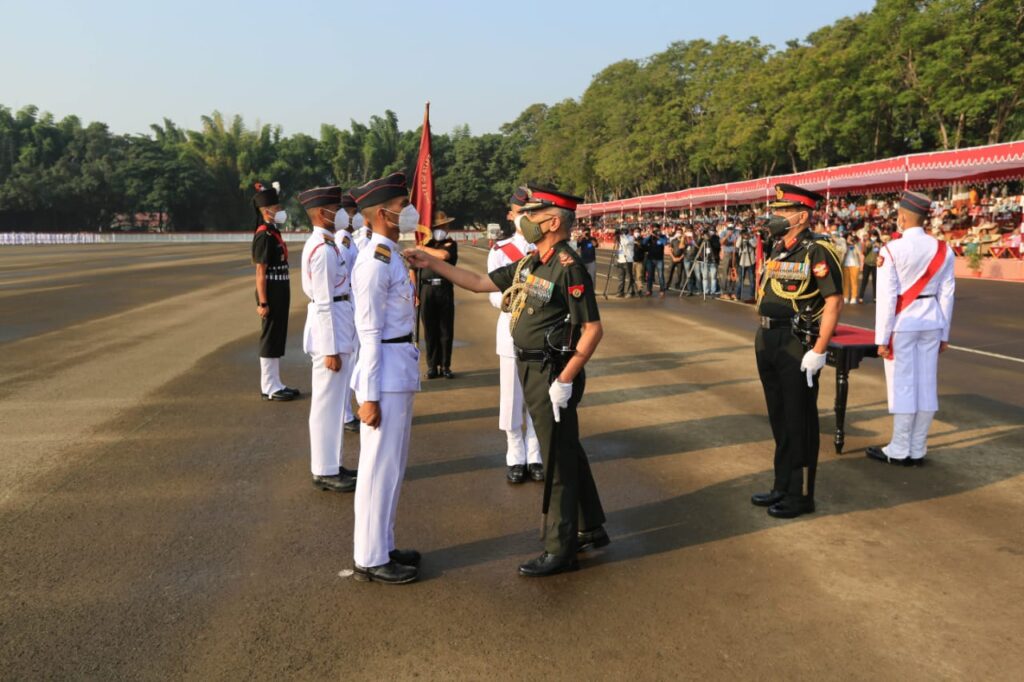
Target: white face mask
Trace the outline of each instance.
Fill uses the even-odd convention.
[[[416,230],[419,223],[419,214],[414,205],[410,204],[403,208],[399,214],[398,227],[400,233],[407,234]]]
[[[514,222],[517,233],[522,234],[521,221],[525,215],[521,213],[516,216]]]
[[[351,225],[354,230],[362,229],[365,225],[365,220],[361,213],[356,213],[353,217],[351,221]]]
[[[286,211],[282,209],[276,212],[273,219],[275,224],[281,225],[285,223],[288,217]]]
[[[350,223],[349,217],[346,211],[342,210],[334,212],[333,220],[334,228],[336,230],[343,230],[348,228]],[[331,212],[328,208],[327,212]]]
[[[443,241],[447,237],[447,233],[442,229],[434,229],[432,235],[435,241]]]

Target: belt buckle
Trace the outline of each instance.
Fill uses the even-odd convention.
[[[760,325],[762,329],[771,330],[771,318],[762,315],[759,319]]]

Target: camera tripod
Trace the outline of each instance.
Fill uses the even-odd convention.
[[[702,264],[707,262],[705,252],[710,246],[707,235],[701,237],[697,245],[697,256],[691,263],[688,271],[684,271],[683,284],[680,289],[679,298],[683,298],[685,287],[689,282],[693,272],[699,262]],[[707,296],[706,288],[704,285],[702,276],[699,280],[701,290],[702,300],[706,302]]]

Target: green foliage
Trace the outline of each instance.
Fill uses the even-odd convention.
[[[1019,0],[878,0],[872,11],[844,18],[778,50],[755,39],[676,42],[646,59],[618,61],[598,73],[580,98],[530,106],[496,134],[473,135],[467,126],[432,136],[437,205],[465,225],[503,220],[510,191],[525,179],[551,183],[596,201],[932,150],[1024,138],[1024,4]],[[421,130],[400,130],[396,114],[389,110],[365,123],[351,121],[347,130],[323,124],[318,139],[301,133],[286,138],[278,126],[247,127],[241,117],[202,116],[200,130],[185,130],[166,119],[146,136],[115,136],[101,123],[84,124],[73,115],[59,121],[31,106],[14,112],[0,105],[0,229],[70,230],[103,228],[116,213],[162,212],[167,229],[247,230],[255,218],[249,202],[254,181],[281,181],[293,226],[307,223],[294,197],[301,189],[334,182],[348,188],[395,170],[414,167]]]

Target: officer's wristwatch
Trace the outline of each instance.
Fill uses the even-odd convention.
[[[268,307],[268,303],[264,302],[257,303],[259,308],[266,308]]]

